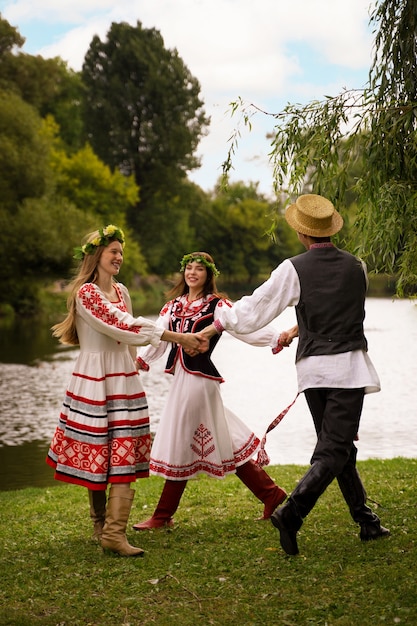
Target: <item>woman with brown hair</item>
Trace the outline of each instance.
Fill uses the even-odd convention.
[[[210,359],[219,337],[213,337],[207,352],[191,356],[180,345],[173,346],[169,352],[165,371],[174,376],[151,450],[150,474],[165,477],[165,484],[159,501],[151,518],[132,527],[136,530],[145,530],[173,525],[172,517],[176,511],[188,480],[201,473],[220,479],[234,472],[264,505],[262,519],[268,519],[274,510],[286,497],[285,491],[278,487],[266,472],[251,459],[259,448],[260,441],[241,420],[223,405],[220,392],[220,384],[224,380]],[[158,323],[161,328],[191,334],[200,332],[217,318],[221,309],[231,307],[231,302],[218,293],[215,278],[219,273],[211,256],[205,252],[194,252],[184,256],[180,264],[181,274],[177,283],[169,293],[172,299],[162,308]],[[260,331],[246,335],[231,334],[252,345],[269,346],[276,352],[280,351],[279,332],[270,325]],[[165,341],[157,347],[151,346],[141,351],[137,361],[139,369],[148,370],[151,363],[163,356],[168,347]]]

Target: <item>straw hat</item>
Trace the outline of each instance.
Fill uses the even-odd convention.
[[[295,204],[290,205],[286,210],[285,217],[288,224],[298,232],[313,237],[325,237],[333,235],[339,231],[343,225],[343,218],[336,210],[331,201],[319,195],[313,194],[306,194],[298,197]]]

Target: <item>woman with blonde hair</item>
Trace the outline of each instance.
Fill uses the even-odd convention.
[[[52,328],[54,335],[65,345],[79,345],[80,350],[66,393],[57,427],[47,457],[47,463],[55,469],[55,479],[86,487],[89,493],[90,513],[94,526],[94,538],[99,540],[104,548],[123,556],[142,556],[144,551],[128,544],[125,532],[134,494],[130,486],[134,480],[149,476],[149,459],[151,443],[147,400],[135,366],[136,346],[153,345],[156,349],[162,341],[179,343],[193,354],[202,346],[196,337],[163,329],[147,318],[133,317],[130,296],[126,287],[115,280],[123,261],[124,232],[116,226],[111,224],[87,236],[85,245],[76,249],[76,256],[80,261],[78,272],[71,284],[67,317]],[[106,501],[106,488],[110,485],[109,496]]]

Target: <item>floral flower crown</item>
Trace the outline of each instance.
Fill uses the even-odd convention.
[[[201,263],[205,266],[210,269],[214,277],[218,277],[220,273],[217,269],[214,263],[209,261],[203,256],[194,253],[190,253],[183,256],[183,257],[180,263],[180,272],[184,272],[186,265],[187,265],[193,262]]]
[[[83,260],[85,256],[94,254],[98,246],[107,246],[111,241],[115,240],[119,241],[122,245],[123,248],[125,244],[125,239],[124,232],[115,225],[111,224],[103,228],[99,229],[99,235],[89,242],[81,246],[74,249],[74,258],[78,260]]]

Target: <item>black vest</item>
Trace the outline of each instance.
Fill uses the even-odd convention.
[[[336,354],[360,349],[367,350],[367,342],[364,335],[363,324],[365,312],[366,279],[361,262],[354,256],[333,246],[312,248],[306,252],[290,259],[298,274],[301,289],[300,300],[296,308],[296,312],[299,329],[299,339],[296,356],[297,361],[303,357],[317,355]]]
[[[203,302],[197,311],[188,311],[182,307],[181,298],[176,298],[172,303],[170,315],[170,330],[183,333],[187,332],[194,333],[199,332],[211,324],[214,320],[214,312],[220,298],[213,296],[209,296]],[[173,374],[177,360],[179,359],[183,368],[190,373],[218,380],[223,383],[223,378],[217,370],[211,360],[211,355],[216,345],[220,338],[220,335],[216,335],[210,339],[208,351],[193,357],[184,352],[183,348],[177,344],[174,344],[168,356],[165,372]]]

